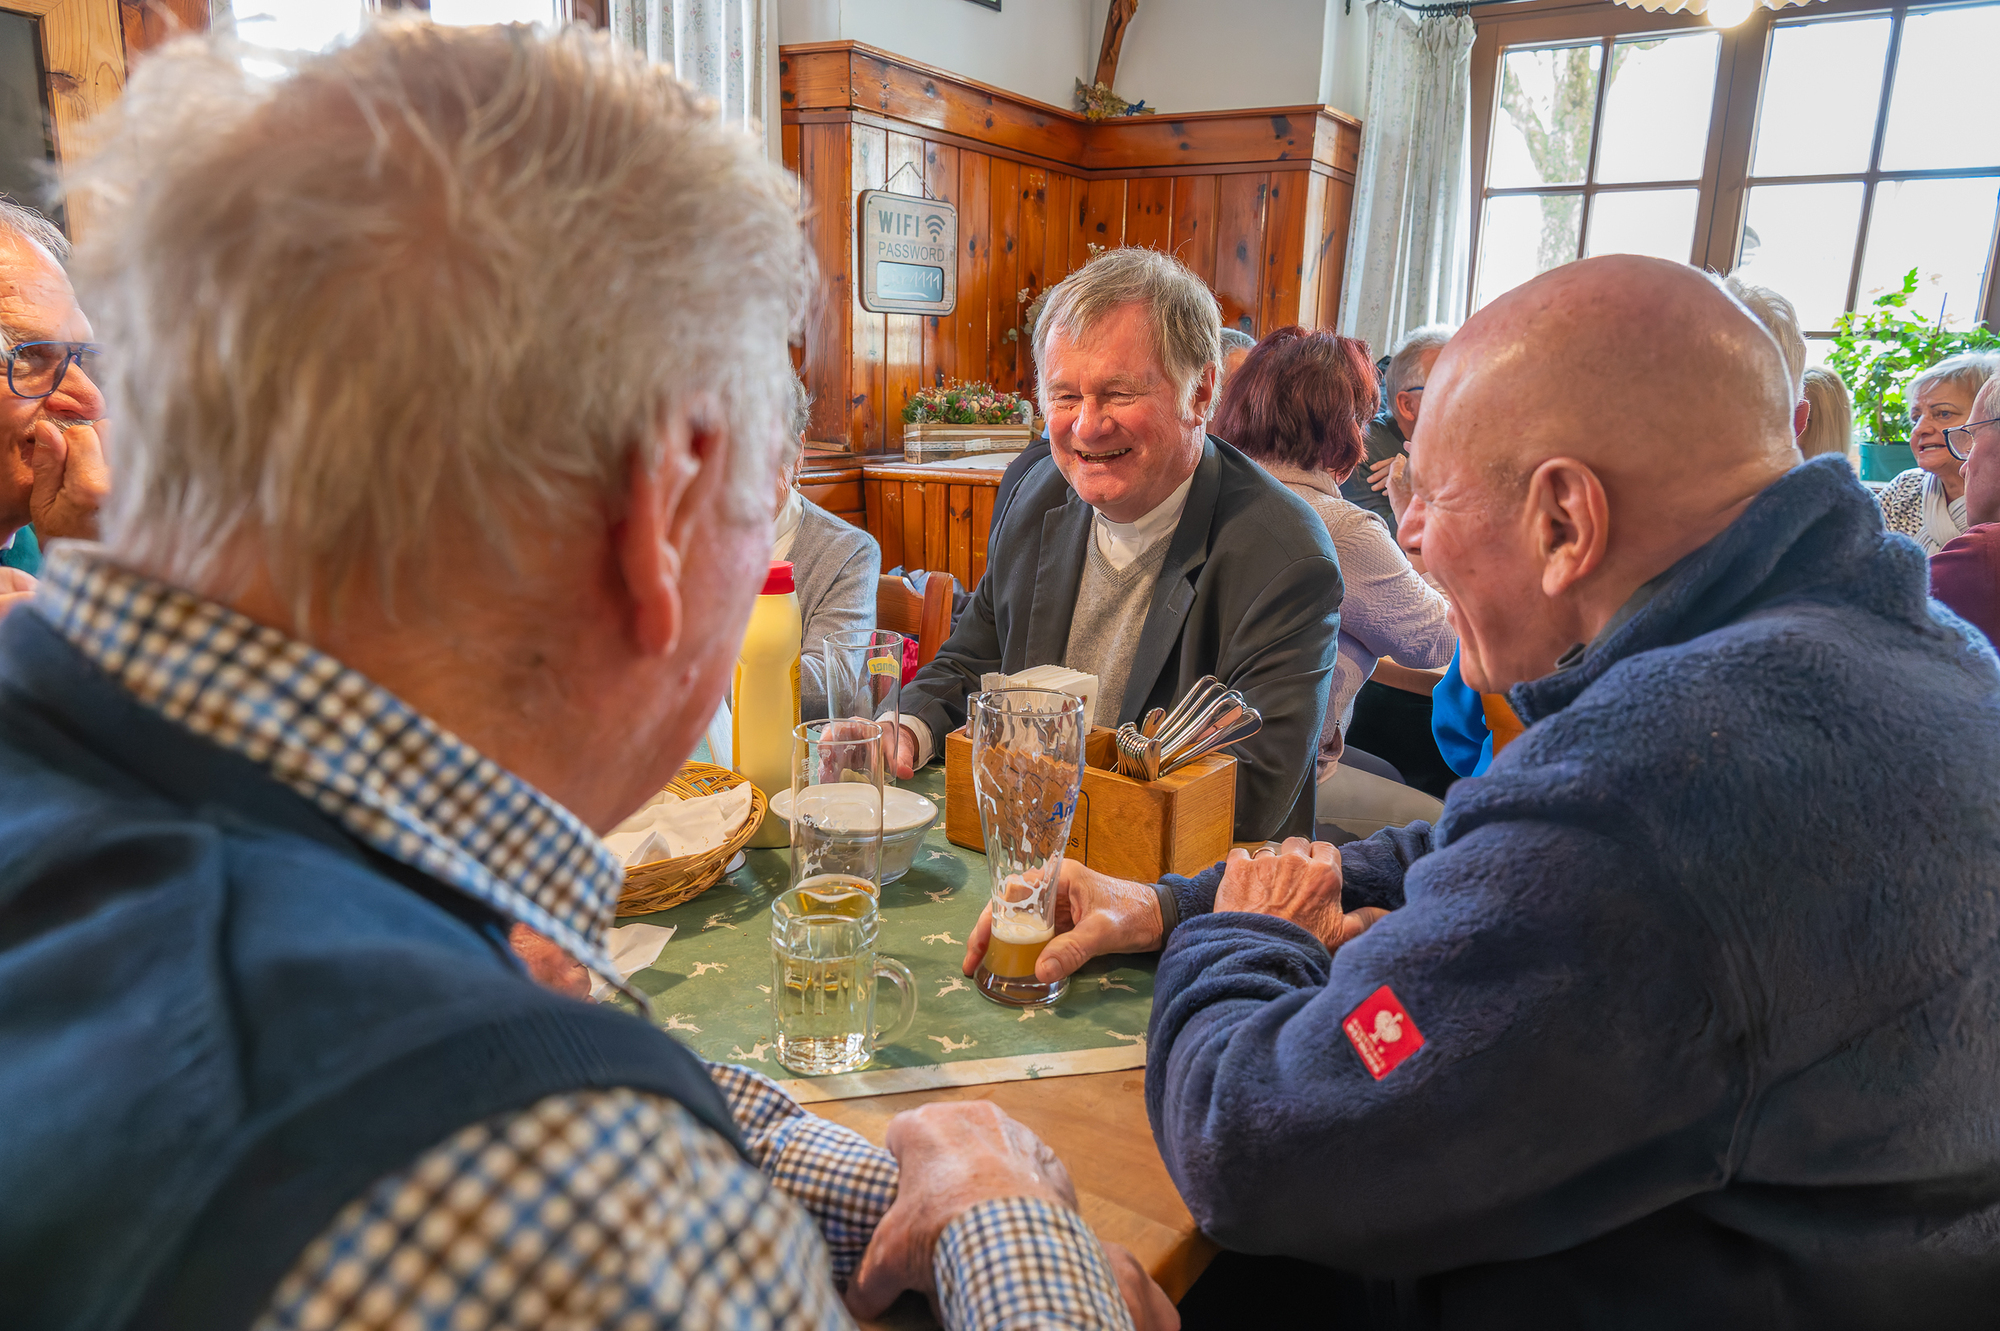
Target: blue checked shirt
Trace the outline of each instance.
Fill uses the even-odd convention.
[[[807,1113],[765,1078],[744,1068],[710,1066],[740,1129],[755,1169],[672,1100],[630,1090],[563,1094],[464,1128],[352,1200],[301,1254],[258,1323],[259,1331],[382,1328],[802,1327],[847,1325],[835,1282],[851,1274],[898,1186],[895,1159],[851,1131]],[[605,950],[623,871],[598,838],[563,808],[332,658],[223,606],[117,566],[100,551],[72,546],[50,553],[33,609],[143,703],[209,741],[253,760],[367,844],[538,930],[599,974],[616,975]],[[1130,1320],[1100,1247],[1073,1212],[1016,1198],[974,1206],[944,1231],[934,1259],[940,1305],[951,1328],[1130,1327]]]

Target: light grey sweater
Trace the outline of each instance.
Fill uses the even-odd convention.
[[[1087,543],[1086,560],[1062,662],[1065,667],[1098,676],[1099,686],[1096,714],[1100,724],[1117,725],[1131,669],[1159,575],[1171,544],[1171,532],[1158,538],[1123,570],[1115,568],[1094,539]]]
[[[806,500],[789,555],[794,565],[794,580],[803,624],[801,670],[801,718],[820,719],[828,714],[823,644],[829,635],[876,627],[877,581],[882,571],[879,545],[872,536]]]

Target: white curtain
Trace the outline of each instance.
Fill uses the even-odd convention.
[[[771,0],[612,0],[611,27],[617,37],[644,52],[653,63],[671,67],[676,77],[714,100],[723,122],[762,134],[765,126],[776,121],[773,113],[775,52],[770,44],[774,27]]]
[[[1375,0],[1369,6],[1371,52],[1368,96],[1342,302],[1342,332],[1367,340],[1379,358],[1405,333],[1426,323],[1461,323],[1466,305],[1468,212],[1469,60],[1476,29],[1466,15],[1415,17],[1390,0]]]

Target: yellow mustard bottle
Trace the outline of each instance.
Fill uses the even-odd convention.
[[[731,705],[734,769],[770,799],[790,789],[793,733],[800,721],[800,666],[803,627],[791,562],[774,562],[752,612],[734,674]],[[789,823],[767,812],[763,823],[747,844],[753,847],[779,847],[789,843]]]

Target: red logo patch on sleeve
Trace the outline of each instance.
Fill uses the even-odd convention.
[[[1365,1065],[1376,1080],[1380,1080],[1424,1045],[1424,1038],[1389,986],[1385,985],[1377,989],[1344,1019],[1343,1029]]]

